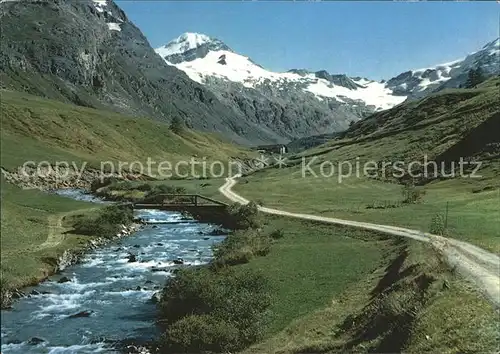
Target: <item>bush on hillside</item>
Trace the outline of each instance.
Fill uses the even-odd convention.
[[[247,263],[253,258],[259,256],[264,256],[269,253],[271,244],[271,238],[267,235],[255,230],[251,229],[247,230],[242,230],[234,232],[224,239],[221,243],[214,247],[214,259],[211,265],[215,269],[225,266],[228,266]]]
[[[163,195],[164,194],[176,195],[183,194],[187,194],[186,188],[182,187],[178,187],[167,185],[161,184],[163,185],[156,185],[151,187],[144,197],[144,200],[161,203],[165,199]]]
[[[430,232],[431,233],[437,235],[442,235],[442,236],[446,234],[446,229],[444,216],[441,214],[435,214],[431,221]]]
[[[424,194],[425,196],[425,191],[422,190],[417,188],[413,183],[407,183],[403,188],[402,192],[403,198],[403,203],[408,204],[420,203],[422,201]]]
[[[260,227],[258,220],[258,206],[255,202],[251,202],[245,205],[241,205],[236,203],[232,205],[228,208],[228,212],[230,216],[233,220],[235,225],[234,226],[235,229],[241,229],[256,228]]]
[[[207,315],[189,315],[172,324],[168,330],[168,346],[191,353],[199,353],[204,351],[213,352],[228,352],[234,347],[238,340],[238,329],[231,323],[213,316]]]
[[[185,127],[184,121],[179,117],[178,116],[174,116],[172,119],[170,126],[170,129],[176,134],[180,134],[184,131]]]
[[[146,183],[142,184],[136,187],[137,190],[146,192],[151,191],[153,187],[149,184]]]
[[[262,337],[266,322],[266,312],[270,304],[270,287],[268,281],[262,274],[252,271],[236,271],[232,268],[225,268],[215,272],[207,268],[186,268],[179,271],[174,279],[169,282],[163,290],[160,305],[162,320],[168,327],[162,341],[165,349],[171,352],[189,352],[210,351],[223,352],[240,350],[256,341]]]
[[[127,225],[133,222],[134,216],[132,207],[128,205],[111,205],[102,209],[96,217],[87,217],[77,221],[74,226],[75,231],[79,234],[103,237],[112,237],[121,230],[121,225]]]

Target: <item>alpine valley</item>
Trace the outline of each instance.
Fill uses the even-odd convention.
[[[202,34],[186,33],[154,51],[145,37],[112,0],[82,0],[78,1],[39,1],[35,2],[3,1],[0,8],[0,14],[3,39],[1,44],[0,69],[2,88],[22,91],[84,106],[109,109],[134,116],[148,116],[167,122],[178,116],[187,126],[203,131],[216,132],[234,142],[246,145],[284,143],[300,138],[345,130],[351,122],[361,119],[376,111],[388,109],[406,100],[449,87],[458,87],[466,78],[467,70],[474,66],[482,66],[488,74],[497,74],[498,40],[489,43],[481,50],[462,60],[426,69],[406,72],[384,82],[319,70],[314,72],[296,68],[282,73],[270,72],[247,57],[235,52],[222,41]]]
[[[265,126],[283,138],[290,139],[313,135],[317,133],[331,133],[345,130],[351,122],[356,121],[378,111],[386,110],[407,100],[413,100],[447,88],[457,88],[466,83],[468,70],[480,67],[488,77],[499,73],[499,38],[487,44],[480,51],[473,53],[462,59],[428,68],[407,71],[393,78],[379,82],[365,78],[348,76],[344,74],[331,74],[324,70],[313,72],[303,69],[294,69],[280,73],[267,70],[250,58],[235,52],[221,40],[197,33],[185,33],[155,51],[168,63],[185,72],[192,80],[204,85],[226,105],[230,106],[238,115],[242,114],[250,120]]]

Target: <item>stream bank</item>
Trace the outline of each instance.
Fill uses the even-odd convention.
[[[146,225],[129,237],[114,240],[104,246],[95,248],[81,256],[80,262],[63,268],[59,274],[52,276],[37,286],[25,290],[31,296],[18,300],[10,311],[2,311],[2,353],[121,353],[124,349],[124,343],[139,343],[146,344],[156,339],[159,333],[155,324],[157,308],[152,299],[154,294],[161,289],[177,268],[208,263],[212,257],[212,245],[224,239],[225,235],[212,236],[215,226],[198,222],[179,213],[154,210],[141,210],[136,212],[136,216],[155,224]],[[88,194],[67,190],[62,194],[75,198],[91,198]]]

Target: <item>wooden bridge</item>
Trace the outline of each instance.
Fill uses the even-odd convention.
[[[228,204],[218,201],[208,197],[196,194],[159,194],[136,203],[132,203],[134,209],[156,209],[168,211],[179,211],[186,212],[193,216],[196,219],[200,221],[220,224],[228,227],[231,223],[231,218],[227,211]]]
[[[134,209],[151,209],[174,210],[189,208],[203,208],[207,207],[212,208],[225,208],[229,205],[211,198],[196,194],[158,194],[149,199],[144,200],[133,204]]]

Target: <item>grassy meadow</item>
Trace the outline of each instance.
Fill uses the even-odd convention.
[[[272,305],[283,315],[273,315],[272,329],[264,340],[246,349],[242,353],[293,353],[392,352],[420,353],[425,352],[453,353],[460,352],[493,352],[500,344],[498,334],[498,318],[492,306],[476,292],[450,271],[427,245],[408,240],[393,242],[378,241],[379,251],[378,263],[372,258],[360,255],[356,259],[366,270],[352,277],[349,282],[324,293],[317,289],[323,278],[317,278],[314,270],[309,280],[297,279],[296,283],[307,287],[300,291],[287,287],[287,276],[282,282],[276,274],[278,291],[275,296],[275,301],[285,303]],[[273,247],[269,256],[251,262],[248,267],[259,267],[259,262],[280,262],[288,243],[286,236]],[[341,273],[336,265],[331,273],[323,274],[333,282]],[[281,262],[282,269],[294,268],[295,262],[285,257]],[[341,256],[339,264],[352,265],[353,260],[345,262]],[[310,297],[316,301],[308,307]],[[342,237],[341,229],[336,231],[338,237]],[[298,233],[290,241],[297,241]],[[301,238],[305,240],[308,236],[304,233]]]
[[[21,93],[1,90],[1,167],[7,170],[13,170],[27,161],[48,161],[52,163],[59,161],[75,162],[80,166],[85,161],[88,167],[100,168],[100,161],[125,162],[139,161],[146,163],[148,157],[157,161],[169,160],[172,164],[195,157],[225,161],[232,157],[245,157],[252,153],[247,150],[225,143],[214,135],[186,130],[180,135],[174,134],[167,125],[145,118],[136,118],[105,111],[76,106]],[[62,217],[92,212],[93,205],[33,190],[23,190],[6,182],[2,176],[1,181],[2,210],[1,235],[1,256],[2,287],[15,288],[34,283],[53,271],[55,258],[68,249],[78,249],[87,243],[91,236],[63,234],[72,228]],[[46,242],[50,232],[58,234],[50,236],[61,242]],[[62,222],[62,226],[52,224]]]
[[[438,216],[444,220],[448,210],[446,235],[470,242],[500,254],[500,152],[496,149],[498,138],[492,126],[500,126],[500,109],[497,96],[499,79],[492,79],[481,85],[478,89],[445,91],[419,101],[403,104],[385,112],[377,113],[357,123],[340,138],[299,154],[288,157],[287,166],[265,169],[241,179],[234,189],[248,199],[262,201],[265,206],[280,208],[284,210],[413,228],[430,232],[432,220]],[[367,177],[363,171],[364,163],[370,161],[374,163],[402,161],[407,165],[413,161],[422,161],[425,154],[429,161],[450,161],[458,158],[457,151],[465,158],[475,158],[483,162],[477,174],[481,178],[459,177],[428,180],[416,187],[423,199],[418,203],[403,203],[403,185],[400,180],[391,177],[390,169],[379,169],[368,173],[377,174],[376,178]],[[353,169],[350,177],[339,177],[339,164],[343,162],[350,162]],[[360,173],[356,175],[356,161],[360,164]],[[469,141],[472,136],[476,137],[476,146]],[[342,173],[349,172],[346,166]]]

